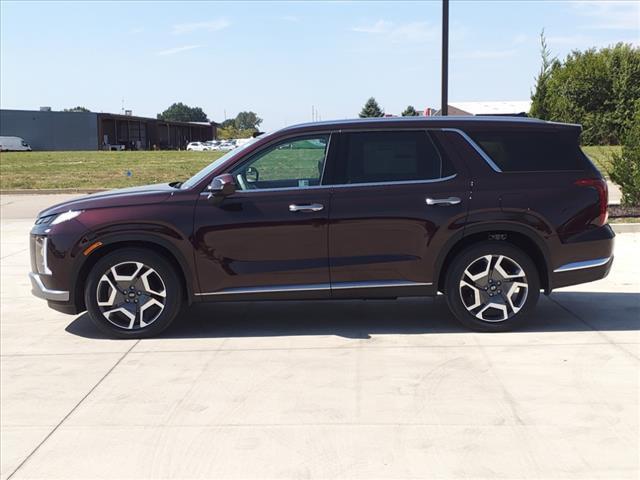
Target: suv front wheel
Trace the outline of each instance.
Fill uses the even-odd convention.
[[[537,268],[529,256],[515,246],[503,242],[489,241],[469,247],[458,254],[448,269],[445,285],[446,298],[450,310],[461,323],[472,330],[488,332],[508,331],[521,326],[527,316],[535,306],[539,297],[540,283]]]
[[[157,335],[168,327],[179,312],[182,301],[182,291],[181,284],[175,270],[169,262],[154,252],[138,248],[124,248],[110,253],[96,263],[89,274],[85,290],[85,302],[90,318],[99,329],[111,336],[122,338],[144,338]]]

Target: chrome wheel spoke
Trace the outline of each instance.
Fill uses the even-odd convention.
[[[165,283],[156,270],[140,262],[123,262],[113,266],[103,274],[98,283],[96,290],[96,296],[98,307],[106,320],[120,328],[130,330],[145,328],[156,320],[164,310],[167,294]]]
[[[139,322],[141,327],[146,327],[149,323],[145,322],[144,317],[145,311],[154,306],[158,307],[160,309],[160,313],[164,308],[164,304],[157,300],[153,298],[149,298],[145,303],[139,306]]]
[[[459,293],[463,304],[469,313],[480,320],[488,322],[499,322],[507,320],[518,313],[525,304],[528,292],[528,285],[526,275],[522,268],[515,260],[503,255],[486,255],[473,260],[465,270],[459,283]]]
[[[105,273],[101,278],[98,284],[98,306],[113,306],[118,292],[118,288],[114,284],[108,277]],[[107,294],[105,297],[105,293]]]
[[[161,280],[157,273],[154,270],[150,269],[144,273],[141,277],[142,283],[146,292],[162,297],[166,297],[166,290],[164,287],[164,283],[162,283],[162,291],[155,290],[151,283],[155,278],[152,278],[150,283],[150,276],[153,275]]]

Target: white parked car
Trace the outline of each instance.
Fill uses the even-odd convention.
[[[204,143],[200,142],[190,142],[187,146],[186,150],[191,151],[205,151],[209,149]]]
[[[23,138],[14,136],[0,136],[0,151],[32,151],[31,147]]]

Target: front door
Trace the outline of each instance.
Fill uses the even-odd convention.
[[[330,165],[333,195],[329,222],[329,253],[333,297],[376,297],[431,294],[436,281],[433,277],[434,265],[440,249],[456,228],[461,228],[467,211],[469,192],[469,182],[462,165],[458,169],[441,148],[437,137],[424,130],[414,131],[396,131],[341,133],[336,163]]]
[[[319,298],[330,295],[328,259],[327,227],[329,208],[329,192],[320,186],[330,136],[322,134],[289,139],[269,145],[229,171],[233,175],[237,190],[219,205],[212,204],[203,193],[196,207],[194,240],[200,290],[199,295],[208,299],[277,298]]]

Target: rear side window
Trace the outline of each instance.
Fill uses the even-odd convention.
[[[370,132],[342,133],[341,138],[340,154],[336,166],[335,179],[333,183],[344,184],[377,183],[403,181],[414,181],[438,179],[453,174],[452,169],[441,153],[428,133],[424,131],[402,131],[394,132]]]
[[[470,136],[494,162],[501,170],[507,172],[584,170],[587,166],[587,161],[579,146],[577,133],[571,132],[545,131],[488,131],[486,132],[467,132]]]

